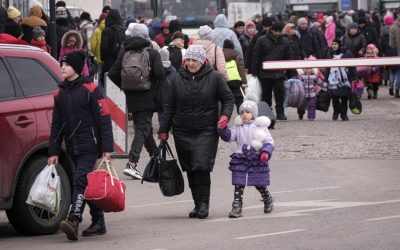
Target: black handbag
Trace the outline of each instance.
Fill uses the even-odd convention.
[[[169,197],[173,196],[178,195],[184,192],[184,181],[182,173],[179,167],[176,159],[175,159],[170,147],[167,142],[168,141],[163,140],[160,145],[161,147],[161,159],[159,167],[159,183],[160,189],[163,195]],[[167,160],[167,153],[168,153],[173,160]]]
[[[159,170],[161,159],[161,153],[162,145],[160,144],[150,159],[144,170],[141,183],[143,184],[144,181],[148,182],[152,182],[154,183],[159,181]]]
[[[328,112],[330,104],[331,99],[331,95],[330,95],[329,91],[321,90],[317,93],[316,98],[316,110],[319,110],[324,112]]]

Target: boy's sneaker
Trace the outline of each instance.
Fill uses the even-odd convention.
[[[124,171],[123,172],[124,175],[129,176],[134,179],[140,179],[141,181],[142,177],[140,172],[137,168],[137,164],[135,163],[128,162]]]

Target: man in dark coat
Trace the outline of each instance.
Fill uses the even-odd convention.
[[[300,39],[302,46],[307,58],[311,55],[312,55],[317,58],[322,58],[322,52],[319,44],[318,39],[315,33],[309,26],[308,22],[306,18],[300,18],[298,21],[298,30],[300,34]]]
[[[187,50],[184,59],[184,65],[180,69],[172,84],[172,88],[164,111],[164,123],[160,125],[159,136],[159,140],[167,140],[169,131],[172,126],[175,144],[179,160],[182,170],[187,172],[188,180],[195,206],[195,208],[189,213],[189,217],[203,219],[207,217],[209,212],[209,206],[211,179],[210,174],[214,165],[218,147],[218,141],[217,124],[226,126],[229,121],[234,105],[234,99],[232,94],[224,80],[222,75],[212,69],[206,59],[206,53],[203,47],[198,45],[191,45]],[[219,109],[218,101],[222,102]]]
[[[282,37],[281,33],[284,26],[280,23],[274,23],[268,33],[257,40],[255,47],[254,46],[251,70],[251,74],[255,77],[257,76],[261,83],[262,91],[262,100],[265,101],[272,107],[272,92],[274,92],[276,106],[277,120],[288,120],[284,113],[284,81],[286,77],[284,70],[265,70],[261,67],[264,61],[290,60],[290,44],[288,40]]]
[[[109,77],[117,86],[121,87],[121,78],[122,62],[125,51],[134,50],[148,50],[150,63],[150,75],[151,89],[144,91],[125,91],[127,102],[128,111],[133,114],[134,132],[134,136],[129,155],[129,160],[123,173],[128,176],[138,179],[143,179],[137,167],[137,163],[139,160],[141,151],[144,145],[150,156],[153,154],[157,147],[153,137],[152,122],[153,113],[157,111],[154,93],[157,87],[157,81],[164,81],[165,75],[160,55],[156,50],[150,48],[151,44],[149,40],[149,33],[147,27],[143,24],[138,24],[132,27],[132,37],[128,38],[124,43],[124,50],[109,70]]]

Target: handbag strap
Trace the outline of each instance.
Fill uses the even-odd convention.
[[[107,158],[102,158],[102,159],[98,166],[97,170],[102,169],[104,169],[110,174],[111,178],[111,183],[113,187],[114,185],[114,178],[112,177],[116,177],[119,181],[120,179],[117,173],[110,160],[106,159]],[[122,187],[122,185],[120,185],[121,192],[123,193],[124,191]]]
[[[163,140],[161,145],[162,147],[162,153],[161,157],[165,162],[166,158],[166,154],[168,153],[173,159],[175,159],[174,155],[167,141],[165,140]]]

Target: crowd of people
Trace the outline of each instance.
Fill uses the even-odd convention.
[[[229,163],[234,187],[234,197],[229,218],[242,217],[243,193],[245,186],[255,186],[261,195],[265,214],[273,211],[273,199],[267,188],[269,184],[269,160],[272,156],[274,141],[268,130],[269,117],[258,117],[257,102],[264,101],[272,108],[272,100],[274,96],[276,120],[287,120],[284,104],[285,94],[284,82],[289,79],[298,79],[303,82],[306,94],[304,107],[298,109],[299,119],[303,119],[306,109],[310,122],[315,119],[316,94],[320,88],[327,87],[331,95],[334,110],[332,120],[350,120],[347,116],[352,80],[363,80],[367,88],[368,99],[377,99],[380,84],[389,85],[390,94],[400,99],[400,67],[335,67],[323,69],[265,70],[261,64],[266,61],[332,59],[389,56],[400,56],[400,13],[388,11],[382,15],[367,11],[349,11],[341,14],[319,13],[316,17],[292,15],[285,21],[280,16],[266,15],[261,19],[237,21],[232,28],[224,14],[217,15],[212,26],[205,25],[198,27],[198,38],[189,38],[183,31],[177,19],[167,22],[158,18],[150,19],[143,18],[123,20],[118,10],[106,6],[94,22],[88,12],[83,12],[79,19],[72,18],[63,0],[56,3],[57,55],[65,79],[56,92],[48,163],[57,163],[63,135],[79,174],[75,176],[72,209],[60,226],[70,240],[76,240],[84,206],[82,191],[87,183],[85,176],[99,154],[109,159],[112,148],[111,122],[103,98],[104,75],[107,71],[110,79],[125,92],[128,110],[132,116],[135,130],[124,174],[135,179],[142,179],[138,164],[143,145],[151,156],[158,147],[153,137],[152,116],[158,111],[160,126],[158,133],[159,140],[168,140],[171,129],[182,170],[186,172],[195,207],[189,214],[190,218],[207,218],[209,211],[211,176],[216,156],[219,137],[228,142],[236,141],[237,147]],[[49,52],[48,19],[40,4],[31,7],[29,17],[22,19],[17,8],[0,9],[0,43],[30,44]],[[103,213],[89,203],[92,217],[92,225],[83,232],[83,236],[97,235],[106,233]],[[261,101],[249,93],[245,97],[242,90],[246,89],[248,74],[258,78],[261,86]],[[66,99],[68,92],[82,98],[82,92],[91,100],[76,100],[89,106],[70,107]],[[233,127],[227,128],[235,105],[238,115]],[[134,75],[138,68],[142,72],[140,76]],[[129,64],[135,59],[135,68]],[[93,85],[94,76],[99,84]],[[81,140],[74,140],[75,136],[81,136]],[[139,85],[133,86],[132,79]],[[94,131],[93,124],[98,124]]]

